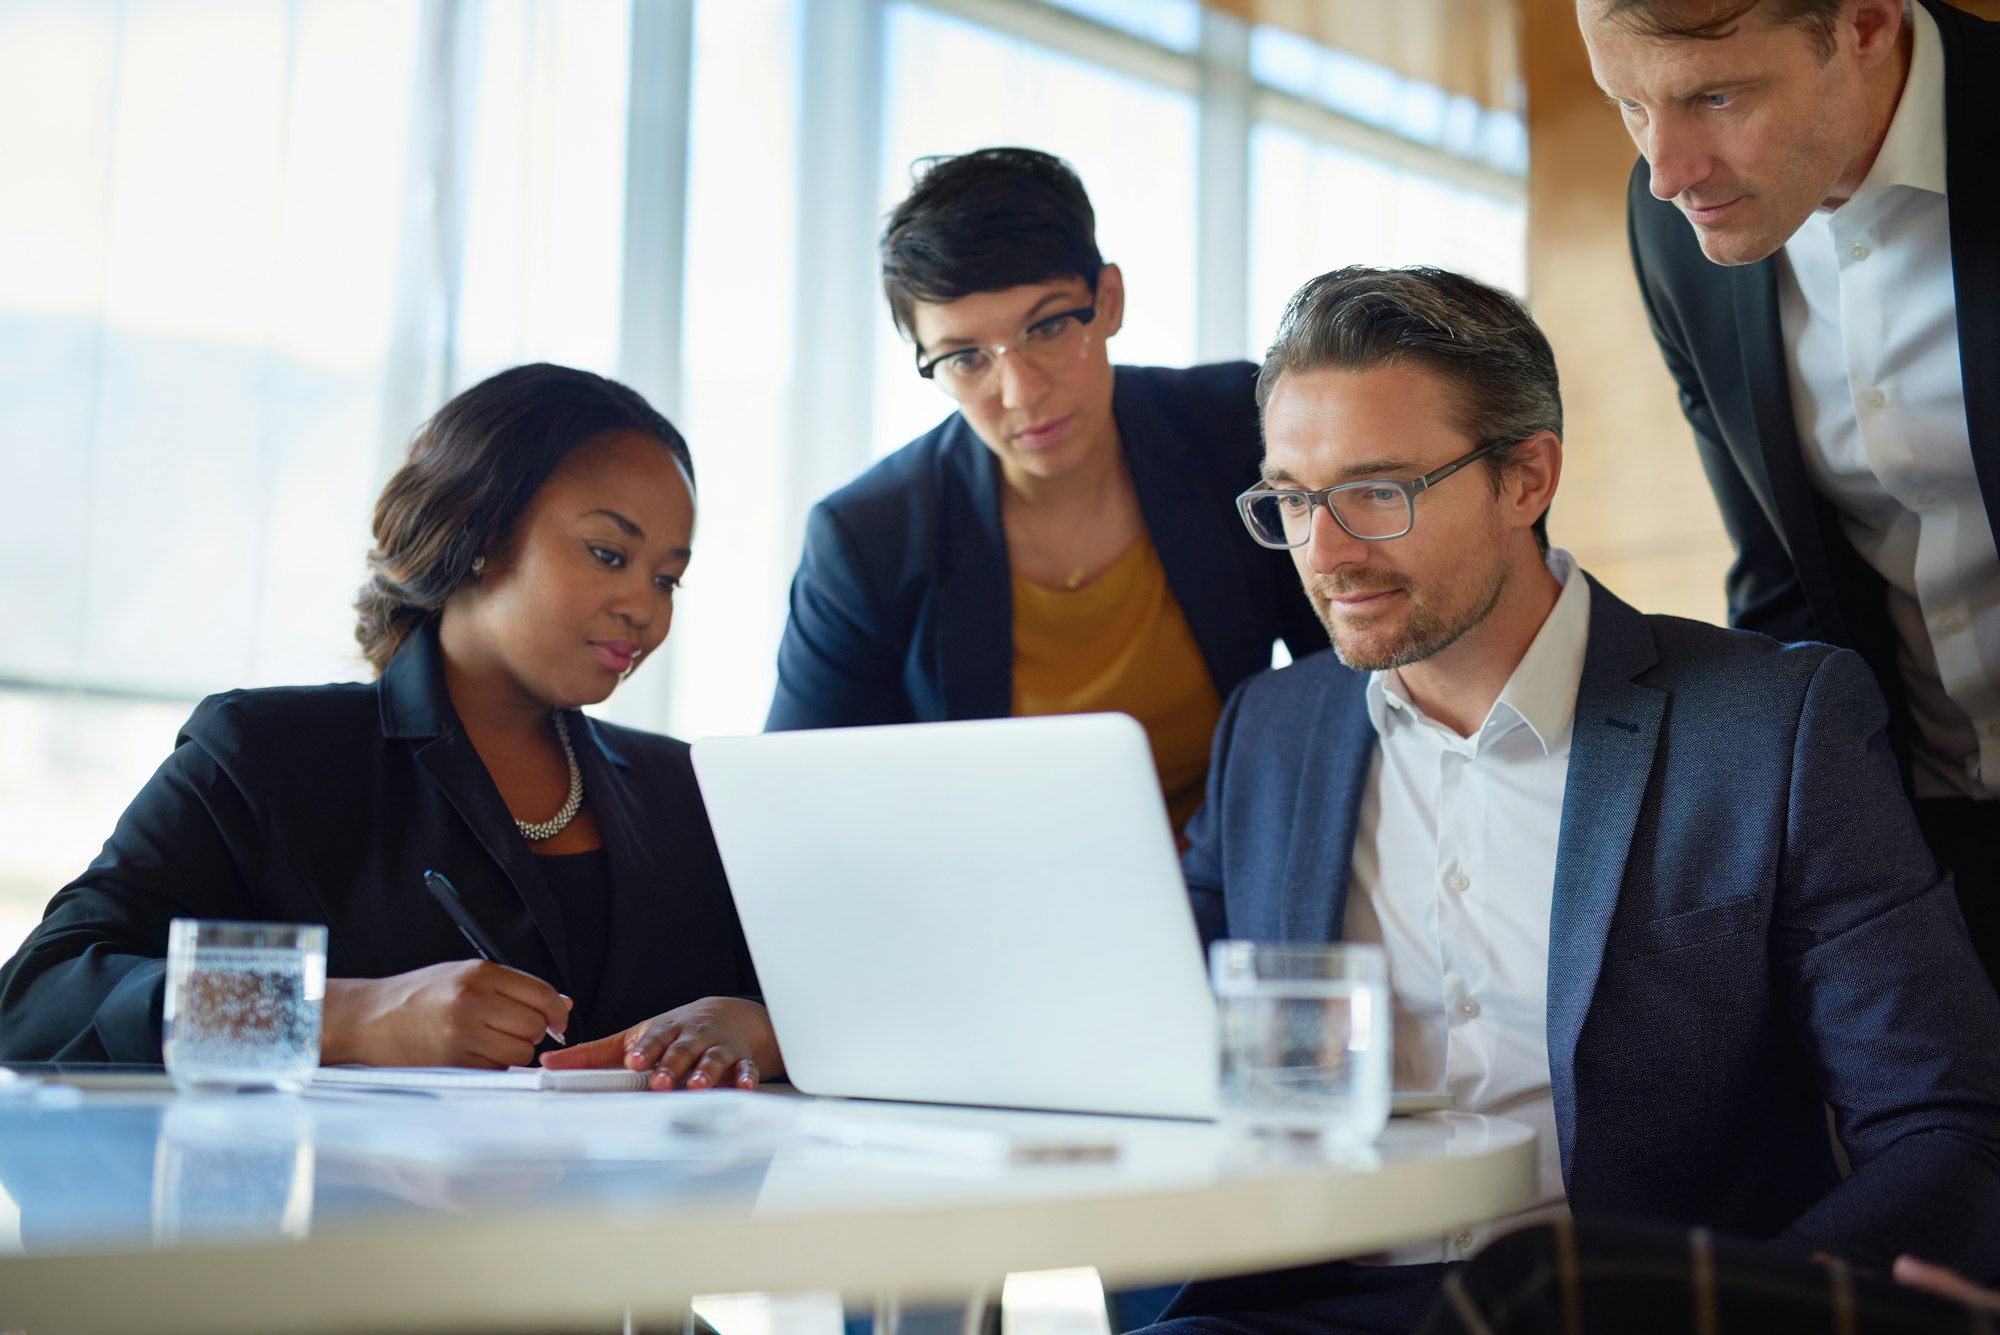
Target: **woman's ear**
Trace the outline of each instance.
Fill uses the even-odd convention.
[[[1101,330],[1100,338],[1107,339],[1117,334],[1122,327],[1124,296],[1122,273],[1117,264],[1106,264],[1099,272],[1096,295],[1098,312],[1093,325]]]

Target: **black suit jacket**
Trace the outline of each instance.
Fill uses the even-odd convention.
[[[1776,257],[1738,268],[1715,265],[1701,253],[1690,224],[1672,203],[1653,199],[1643,158],[1633,170],[1627,195],[1631,253],[1656,338],[1672,374],[1737,554],[1728,583],[1730,623],[1787,640],[1821,640],[1856,649],[1867,659],[1891,705],[1892,739],[1906,758],[1910,728],[1897,661],[1897,637],[1888,616],[1885,583],[1848,542],[1831,507],[1810,486],[1793,417],[1778,305]],[[1949,230],[1963,383],[1976,474],[1990,524],[2000,531],[2000,107],[1990,83],[2000,72],[2000,27],[1933,0],[1919,0],[1937,21],[1945,60]]]
[[[756,983],[684,743],[572,714],[570,729],[589,802],[605,841],[611,877],[610,940],[600,978],[571,973],[559,906],[455,714],[444,686],[434,624],[413,635],[377,683],[230,692],[204,700],[185,724],[174,751],[129,806],[96,861],[53,899],[41,924],[0,972],[0,1059],[159,1061],[167,925],[175,916],[325,923],[330,977],[381,977],[471,955],[470,947],[420,882],[426,867],[447,873],[510,963],[556,985],[576,1000],[572,1035],[595,1038],[703,996],[755,994]]]
[[[803,557],[791,588],[789,617],[779,652],[779,680],[766,727],[782,729],[1002,717],[1011,711],[1013,659],[1011,585],[996,460],[957,413],[819,503],[809,517]],[[1244,535],[1232,498],[1257,480],[1262,455],[1251,364],[1227,363],[1186,369],[1117,367],[1112,408],[1143,517],[1173,591],[1220,696],[1270,663],[1272,644],[1282,638],[1296,657],[1328,646],[1287,554],[1259,548]]]

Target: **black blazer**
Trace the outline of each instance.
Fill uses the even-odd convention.
[[[433,624],[412,636],[377,683],[230,692],[204,700],[185,724],[174,751],[128,807],[99,857],[52,901],[44,919],[0,974],[0,1058],[158,1062],[168,923],[175,916],[325,923],[330,977],[382,977],[473,954],[420,881],[426,867],[446,873],[509,961],[573,996],[572,1035],[596,1038],[703,996],[755,994],[757,986],[684,743],[572,714],[569,726],[590,805],[604,838],[611,878],[610,937],[602,977],[570,973],[559,906],[451,707]]]
[[[1643,158],[1632,172],[1628,192],[1628,236],[1643,298],[1737,553],[1728,581],[1730,623],[1787,640],[1821,640],[1856,649],[1867,659],[1891,705],[1892,739],[1905,758],[1911,729],[1897,663],[1897,636],[1888,616],[1885,583],[1844,537],[1832,508],[1810,486],[1793,417],[1778,305],[1776,256],[1749,266],[1725,267],[1707,261],[1680,210],[1651,196]],[[2000,70],[2000,27],[1933,0],[1919,0],[1938,23],[1945,60],[1949,231],[1963,384],[1975,471],[1990,523],[2000,532],[2000,109],[1989,83]]]
[[[1011,710],[1013,661],[1011,587],[996,460],[957,413],[822,501],[812,510],[778,659],[779,679],[766,727],[771,730],[1008,716]],[[1328,646],[1287,553],[1260,549],[1244,531],[1232,498],[1258,480],[1261,451],[1251,364],[1229,363],[1185,369],[1117,367],[1112,408],[1145,524],[1219,696],[1269,664],[1273,642],[1282,638],[1296,657]]]

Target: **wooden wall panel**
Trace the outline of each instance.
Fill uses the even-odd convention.
[[[1625,240],[1625,184],[1636,154],[1618,119],[1593,83],[1571,0],[1520,0],[1530,151],[1528,258],[1530,304],[1553,345],[1563,383],[1566,418],[1565,470],[1550,521],[1551,540],[1572,550],[1583,566],[1639,609],[1719,621],[1725,616],[1724,577],[1732,552],[1639,301]]]

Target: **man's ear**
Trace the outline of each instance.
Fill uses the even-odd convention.
[[[1097,301],[1098,313],[1092,326],[1101,330],[1100,338],[1109,339],[1121,330],[1124,310],[1124,294],[1122,272],[1116,264],[1106,264],[1099,272],[1097,287]]]
[[[1864,68],[1870,68],[1893,56],[1897,50],[1906,27],[1901,0],[1857,0],[1852,10],[1843,14],[1838,22],[1855,36],[1857,57]],[[1837,30],[1835,36],[1837,43],[1848,34]]]
[[[1524,440],[1510,453],[1503,481],[1503,494],[1508,505],[1510,526],[1528,528],[1550,508],[1559,483],[1562,465],[1562,441],[1553,431],[1543,430]]]

